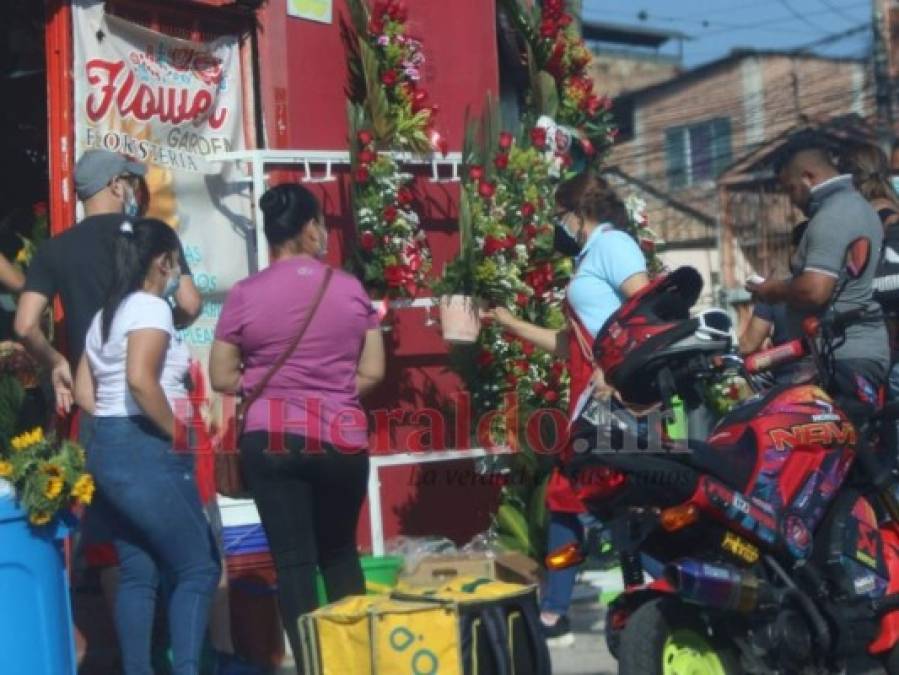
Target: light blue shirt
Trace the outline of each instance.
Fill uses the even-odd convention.
[[[575,273],[567,289],[567,300],[586,329],[595,337],[610,315],[620,307],[624,299],[620,289],[623,283],[634,274],[646,272],[645,257],[632,237],[625,232],[613,229],[607,224],[602,224],[594,231],[575,260]]]

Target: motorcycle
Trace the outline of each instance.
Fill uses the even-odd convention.
[[[859,391],[837,400],[825,390],[833,374],[833,351],[851,324],[874,319],[857,310],[806,323],[804,340],[744,362],[733,354],[732,328],[726,313],[714,309],[689,317],[703,283],[695,269],[681,268],[654,281],[622,306],[606,323],[594,342],[595,359],[625,402],[643,405],[661,404],[666,411],[655,436],[596,402],[587,405],[572,427],[572,453],[565,470],[588,509],[609,529],[619,554],[625,590],[608,608],[605,637],[623,675],[766,673],[840,673],[860,658],[879,661],[889,673],[899,675],[899,507],[892,490],[897,478],[894,425],[887,422],[899,414],[897,405],[882,406],[881,394],[859,384]],[[753,396],[724,415],[704,442],[670,433],[679,410],[701,407],[706,383],[737,371],[748,381],[767,366],[810,354],[824,387],[814,383],[780,385]],[[570,545],[547,555],[547,567],[560,569],[583,561],[584,548]],[[644,560],[652,560],[657,579],[645,581]]]

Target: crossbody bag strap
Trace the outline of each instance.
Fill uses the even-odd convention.
[[[260,396],[272,378],[296,350],[316,313],[332,278],[333,271],[332,267],[327,267],[311,308],[299,330],[288,347],[268,371],[262,379],[245,398],[242,403],[243,409],[248,409]]]

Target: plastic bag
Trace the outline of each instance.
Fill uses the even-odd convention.
[[[388,555],[394,555],[403,557],[405,569],[414,569],[420,561],[427,557],[435,555],[452,555],[458,552],[456,545],[450,540],[444,537],[413,537],[399,536],[386,542],[386,551]]]

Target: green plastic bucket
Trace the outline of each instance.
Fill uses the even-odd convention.
[[[404,562],[401,556],[364,556],[360,559],[366,583],[367,594],[375,594],[388,592],[396,586],[399,574]],[[327,604],[327,599],[323,579],[320,573],[317,573],[316,580],[317,594],[319,605],[323,606]]]

